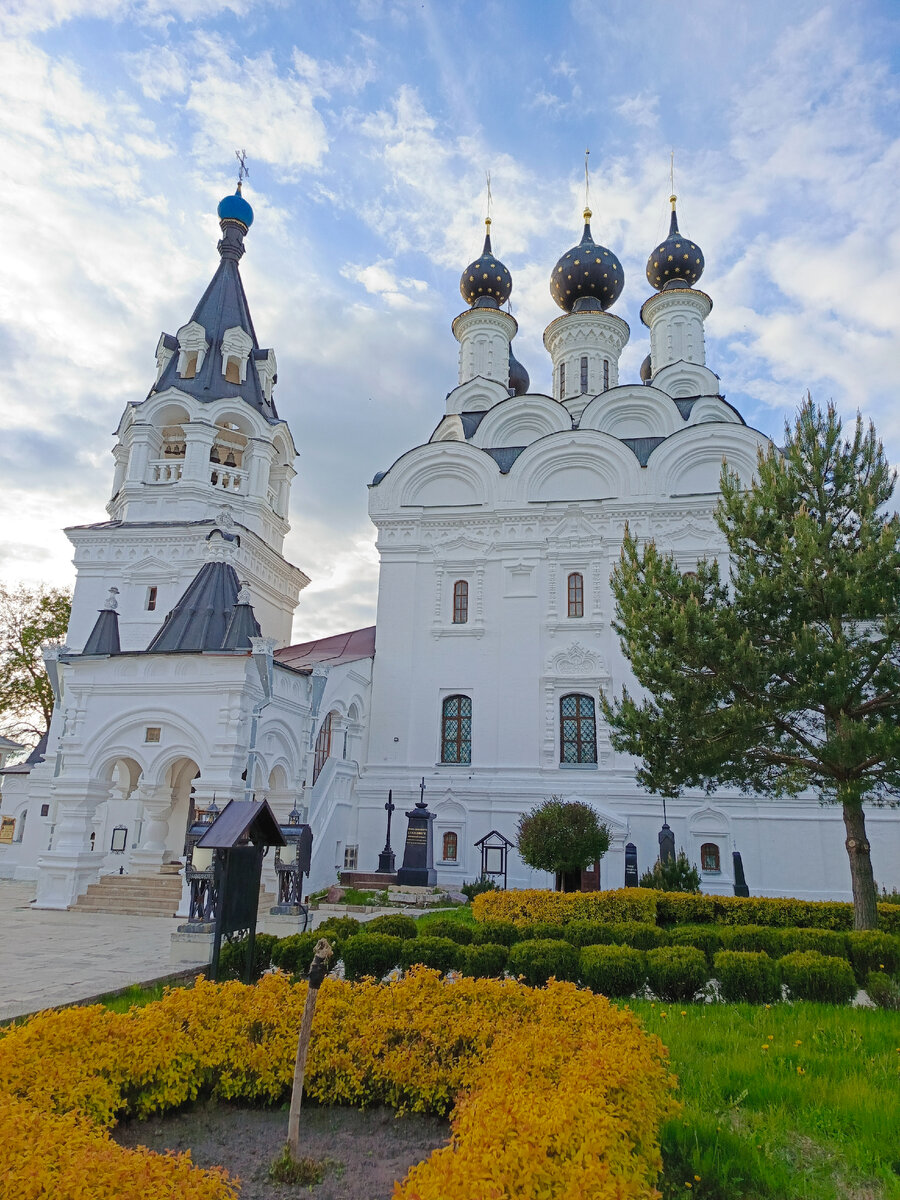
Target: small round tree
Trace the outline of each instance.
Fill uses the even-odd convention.
[[[589,805],[581,802],[566,802],[555,795],[520,818],[517,833],[517,849],[524,862],[534,869],[555,873],[557,890],[579,890],[581,871],[600,859],[609,850],[610,840],[609,831]]]

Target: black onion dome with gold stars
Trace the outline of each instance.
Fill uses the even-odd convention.
[[[460,280],[460,291],[467,304],[474,306],[478,301],[491,300],[499,307],[508,300],[512,289],[512,278],[507,268],[492,252],[490,230],[491,218],[485,220],[486,230],[484,245],[481,255],[463,271]]]
[[[705,261],[700,247],[679,231],[675,206],[676,198],[673,194],[670,198],[672,208],[669,233],[665,240],[657,246],[648,258],[646,273],[649,283],[658,291],[675,287],[693,287],[703,273]]]
[[[624,273],[618,258],[608,249],[594,242],[590,227],[591,210],[584,209],[585,226],[581,241],[560,258],[551,273],[550,286],[551,295],[558,305],[567,312],[609,308],[619,296],[624,286]]]

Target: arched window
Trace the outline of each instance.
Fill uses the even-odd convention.
[[[313,786],[321,770],[331,753],[332,729],[332,715],[330,711],[321,725],[316,741],[312,780]]]
[[[588,391],[588,356],[582,356],[580,362],[580,388],[581,394],[586,394]]]
[[[595,706],[593,698],[587,695],[571,694],[562,697],[560,701],[560,762],[564,764],[578,764],[597,763],[596,744]]]
[[[704,843],[701,847],[701,869],[705,872],[721,872],[720,857],[720,851],[718,845],[714,843]]]
[[[444,699],[442,708],[441,753],[441,763],[471,763],[471,755],[472,699],[464,695],[453,695]]]
[[[559,397],[561,401],[565,398],[566,388],[566,365],[564,361],[559,367]]]
[[[456,862],[458,853],[458,834],[455,832],[447,832],[443,834],[442,845],[442,860]]]
[[[467,623],[468,617],[468,600],[469,586],[467,581],[463,580],[459,580],[455,582],[453,592],[453,623]]]
[[[584,616],[584,586],[582,573],[574,572],[568,575],[567,593],[568,601],[567,613],[569,618]]]

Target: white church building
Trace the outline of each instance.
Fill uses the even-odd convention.
[[[634,681],[611,626],[610,574],[619,556],[624,527],[674,553],[684,572],[726,548],[713,518],[723,457],[749,483],[765,439],[727,402],[705,356],[704,323],[713,301],[696,286],[705,263],[698,245],[679,232],[673,196],[670,233],[647,260],[651,293],[640,311],[650,339],[639,382],[619,382],[619,358],[631,331],[610,309],[625,286],[621,262],[593,239],[587,209],[582,239],[552,268],[551,293],[563,312],[543,332],[553,371],[553,396],[534,393],[511,348],[518,324],[506,309],[512,276],[492,251],[489,226],[482,253],[461,275],[465,309],[451,325],[459,347],[459,375],[431,436],[374,477],[368,497],[381,561],[376,626],[290,646],[291,617],[309,577],[282,556],[295,454],[290,428],[275,409],[276,355],[258,343],[238,268],[253,213],[239,188],[220,203],[219,267],[189,321],[157,342],[156,381],[145,399],[128,403],[118,428],[108,521],[68,528],[77,574],[67,643],[44,652],[57,703],[48,736],[25,763],[2,769],[0,877],[36,880],[39,907],[70,908],[100,876],[157,877],[183,861],[186,830],[198,812],[233,798],[266,797],[282,822],[296,808],[314,831],[310,891],[335,881],[337,871],[374,872],[384,840],[388,790],[396,803],[393,846],[402,852],[404,813],[419,797],[421,780],[434,821],[437,880],[457,886],[481,871],[477,841],[494,829],[513,841],[519,816],[551,795],[588,802],[610,828],[613,844],[587,886],[623,886],[627,845],[642,872],[657,859],[662,802],[636,786],[633,760],[612,750],[599,702]],[[779,801],[723,790],[711,797],[688,793],[668,805],[668,822],[711,893],[733,891],[733,851],[740,851],[751,894],[850,899],[850,882],[840,810],[809,799]],[[900,828],[889,812],[867,812],[876,879],[899,884]],[[551,878],[526,868],[512,851],[508,886],[548,886]]]

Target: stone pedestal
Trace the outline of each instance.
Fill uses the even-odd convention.
[[[66,793],[57,792],[57,816],[52,849],[38,860],[39,868],[35,908],[68,909],[98,876],[103,859],[103,854],[91,851],[90,835],[93,830],[93,818],[98,803],[108,798],[108,785],[96,780],[87,780]]]
[[[171,936],[170,951],[170,961],[171,965],[198,964],[198,970],[211,962],[214,936],[214,929],[211,923],[181,925]]]
[[[433,865],[433,823],[437,814],[430,813],[423,798],[406,814],[408,822],[403,864],[396,876],[397,884],[418,887],[432,887],[436,885],[436,872]]]

